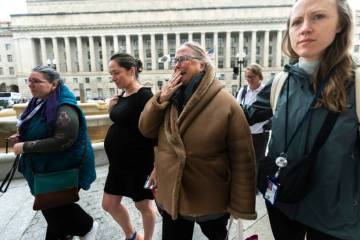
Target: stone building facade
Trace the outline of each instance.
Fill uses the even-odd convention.
[[[125,0],[27,0],[28,14],[16,14],[11,16],[11,24],[16,63],[16,78],[23,96],[30,96],[27,86],[27,77],[32,67],[39,64],[53,64],[59,70],[67,85],[79,96],[79,83],[84,85],[87,98],[107,98],[117,93],[108,71],[108,59],[115,52],[127,52],[142,60],[145,69],[139,78],[142,83],[156,91],[169,79],[172,73],[171,62],[160,62],[161,57],[166,56],[174,57],[176,48],[186,41],[197,41],[208,50],[214,65],[218,67],[218,76],[224,83],[230,92],[235,93],[239,87],[239,76],[233,75],[233,66],[242,67],[242,84],[244,84],[243,69],[244,65],[256,62],[264,66],[265,79],[280,71],[286,60],[281,54],[281,41],[293,0],[277,0],[271,1],[255,0],[251,1],[239,0],[184,0],[180,1],[160,0],[139,0],[132,2]],[[240,60],[245,60],[245,64],[240,64]]]
[[[14,48],[14,44],[13,37],[11,29],[11,22],[0,22],[0,92],[5,91],[12,91],[11,86],[17,86],[16,69],[16,58]]]

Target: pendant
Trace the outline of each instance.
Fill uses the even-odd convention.
[[[275,174],[275,178],[279,178],[278,177],[282,168],[284,168],[288,165],[287,156],[285,153],[281,153],[280,156],[275,159],[275,163],[278,167],[278,169],[276,173]]]

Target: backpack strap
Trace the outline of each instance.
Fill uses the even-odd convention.
[[[360,124],[360,68],[357,68],[355,71],[355,99],[356,111],[359,124]],[[359,127],[359,133],[360,131],[360,125]]]
[[[247,87],[249,86],[245,85],[244,86],[242,91],[241,94],[240,102],[244,105],[244,101],[247,91]]]
[[[283,86],[288,76],[288,72],[285,72],[283,71],[279,73],[275,75],[275,76],[272,83],[270,97],[270,102],[273,114],[275,112],[277,104],[277,101]]]

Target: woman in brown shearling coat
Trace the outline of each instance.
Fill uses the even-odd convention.
[[[199,224],[203,232],[209,239],[224,240],[227,234],[226,225],[230,214],[236,218],[251,219],[256,219],[255,204],[255,160],[249,127],[240,106],[236,101],[224,88],[223,84],[215,78],[215,68],[209,63],[205,51],[196,43],[186,42],[177,50],[175,60],[175,70],[172,78],[166,86],[161,91],[148,101],[140,117],[139,126],[140,130],[144,136],[152,138],[157,137],[158,143],[152,180],[157,186],[156,198],[163,211],[163,239],[192,239],[194,221]]]

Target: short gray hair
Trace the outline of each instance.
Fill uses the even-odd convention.
[[[187,47],[191,49],[194,53],[194,57],[200,60],[205,62],[206,64],[210,64],[210,61],[207,54],[205,49],[202,46],[195,42],[189,41],[182,44],[181,47]]]
[[[63,82],[61,78],[60,79],[60,74],[52,68],[48,66],[40,65],[38,65],[31,70],[37,72],[38,72],[43,74],[46,80],[50,83],[54,83],[58,81],[59,82]]]

